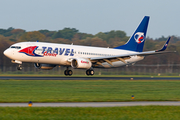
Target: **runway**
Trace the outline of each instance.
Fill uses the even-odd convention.
[[[0,76],[0,80],[180,80],[180,77],[95,77],[89,76],[85,77],[81,77],[75,76],[77,77],[70,76],[72,77],[65,77],[67,76],[63,77],[44,77],[38,76],[40,77],[32,76],[26,76],[28,77],[24,76]]]
[[[180,101],[171,101],[161,102],[157,101],[155,102],[88,102],[72,103],[34,103],[33,102],[32,107],[114,107],[131,106],[147,106],[151,105],[168,106],[180,106]],[[0,107],[28,107],[28,103],[0,103]]]

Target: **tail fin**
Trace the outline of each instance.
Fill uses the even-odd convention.
[[[146,36],[147,28],[148,28],[149,16],[145,16],[139,25],[136,30],[126,44],[125,44],[121,46],[119,46],[113,49],[121,49],[133,51],[140,52],[144,51],[143,50],[143,48]]]

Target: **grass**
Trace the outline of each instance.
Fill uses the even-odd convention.
[[[180,101],[180,81],[152,80],[113,80],[94,80],[90,81],[82,80],[0,80],[0,102],[27,102],[31,101],[36,102],[73,102],[108,101],[131,101],[131,95],[135,95],[135,101],[176,101]],[[69,108],[71,107],[0,107],[0,120],[64,120],[123,120],[179,120],[180,116],[180,106],[134,106],[132,107],[104,107],[100,108],[84,107],[85,108],[78,107]]]
[[[128,81],[124,80],[94,80],[90,81],[82,80],[0,80],[0,102],[30,102],[28,101],[37,102],[84,102],[117,101],[132,101],[130,96],[134,95],[135,97],[134,101],[180,101],[180,81],[175,81],[171,80],[167,81],[163,80],[157,81],[159,80],[135,80],[137,81],[131,80]]]
[[[50,107],[34,107],[30,108],[24,107],[0,107],[0,119],[3,120],[179,120],[180,116],[180,108],[176,106],[135,106],[133,107],[123,107],[97,108],[89,108],[91,107],[85,108],[79,108],[59,107],[54,107],[56,108]]]

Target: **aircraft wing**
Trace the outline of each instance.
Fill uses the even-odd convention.
[[[129,54],[118,55],[114,56],[98,57],[88,58],[90,59],[92,63],[94,63],[98,65],[102,65],[103,62],[106,62],[110,64],[111,66],[112,64],[112,62],[119,61],[121,61],[125,63],[127,62],[125,60],[130,58],[132,56],[144,56],[157,54],[168,53],[173,51],[163,51],[166,50],[168,44],[170,39],[170,36],[169,38],[164,45],[160,50],[150,51],[144,52],[140,52]],[[175,52],[174,50],[173,52]]]

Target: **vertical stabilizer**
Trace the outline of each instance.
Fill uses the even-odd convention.
[[[121,46],[119,46],[113,49],[121,49],[128,50],[132,51],[141,52],[143,51],[144,41],[145,43],[146,34],[148,26],[149,18],[150,18],[149,16],[145,16],[135,31],[126,44],[125,44]]]

